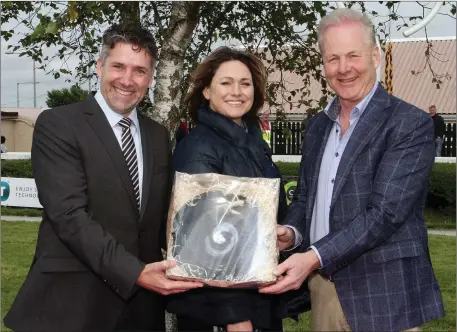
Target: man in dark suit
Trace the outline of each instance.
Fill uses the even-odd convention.
[[[102,50],[97,65],[97,73],[100,79],[100,91],[81,102],[45,111],[39,117],[36,123],[32,149],[32,164],[40,201],[44,208],[43,219],[40,227],[34,259],[29,273],[4,321],[5,325],[17,331],[50,332],[94,332],[118,330],[133,331],[163,331],[165,327],[164,295],[181,292],[191,288],[200,287],[201,283],[170,281],[165,276],[164,271],[176,263],[162,260],[161,247],[164,243],[166,214],[169,202],[171,172],[169,138],[167,130],[157,123],[138,114],[135,107],[143,98],[152,81],[154,64],[157,60],[157,52],[154,39],[148,31],[138,27],[122,27],[114,25],[104,33]]]
[[[279,277],[277,284],[261,289],[266,293],[279,293],[298,288],[307,279],[311,300],[313,331],[397,331],[420,328],[421,324],[444,315],[442,299],[434,274],[428,252],[427,230],[424,218],[424,210],[428,178],[434,159],[434,136],[432,119],[425,112],[387,93],[376,80],[376,70],[380,62],[380,54],[376,42],[372,24],[367,17],[352,9],[338,9],[322,19],[318,28],[319,45],[327,81],[336,94],[324,111],[317,114],[309,122],[303,148],[299,183],[285,223],[287,227],[278,227],[278,237],[281,249],[300,245],[301,253],[294,254],[279,266],[276,272]]]

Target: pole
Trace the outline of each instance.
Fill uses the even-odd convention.
[[[18,83],[17,84],[17,107],[19,107],[19,85],[22,84],[36,84],[40,82],[20,82]]]
[[[427,25],[438,13],[443,3],[438,1],[439,2],[436,2],[434,6],[428,15],[421,21],[417,24],[404,31],[403,34],[406,37],[408,37]]]
[[[36,66],[34,58],[33,61],[33,82],[26,82],[29,83],[33,83],[34,87],[34,108],[36,108],[36,84],[40,82],[36,82]],[[19,107],[19,84],[24,84],[22,83],[18,83],[17,88],[17,107]],[[11,52],[5,52],[5,54],[19,54],[21,53]]]
[[[35,60],[33,60],[33,80],[34,96],[34,108],[36,108],[36,75]]]

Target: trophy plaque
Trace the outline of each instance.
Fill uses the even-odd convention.
[[[246,178],[229,176],[211,173],[190,175],[185,173],[176,172],[167,225],[167,258],[178,262],[175,267],[166,271],[167,278],[178,280],[198,280],[215,287],[254,287],[274,282],[277,278],[272,274],[278,263],[279,249],[277,245],[276,230],[280,180],[267,178]]]

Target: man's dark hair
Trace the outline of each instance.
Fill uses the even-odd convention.
[[[132,44],[135,51],[140,52],[143,48],[152,58],[152,66],[158,60],[158,53],[156,43],[154,38],[150,31],[138,25],[123,25],[115,24],[106,30],[103,36],[103,45],[100,54],[100,58],[103,64],[111,49],[114,48],[117,43],[125,43]]]
[[[4,144],[6,141],[6,140],[5,136],[1,135],[1,143],[0,144]]]

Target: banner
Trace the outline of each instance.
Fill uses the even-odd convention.
[[[43,208],[39,202],[38,198],[38,194],[36,186],[34,179],[22,178],[16,178],[2,177],[1,182],[1,206],[27,207],[38,208]]]

